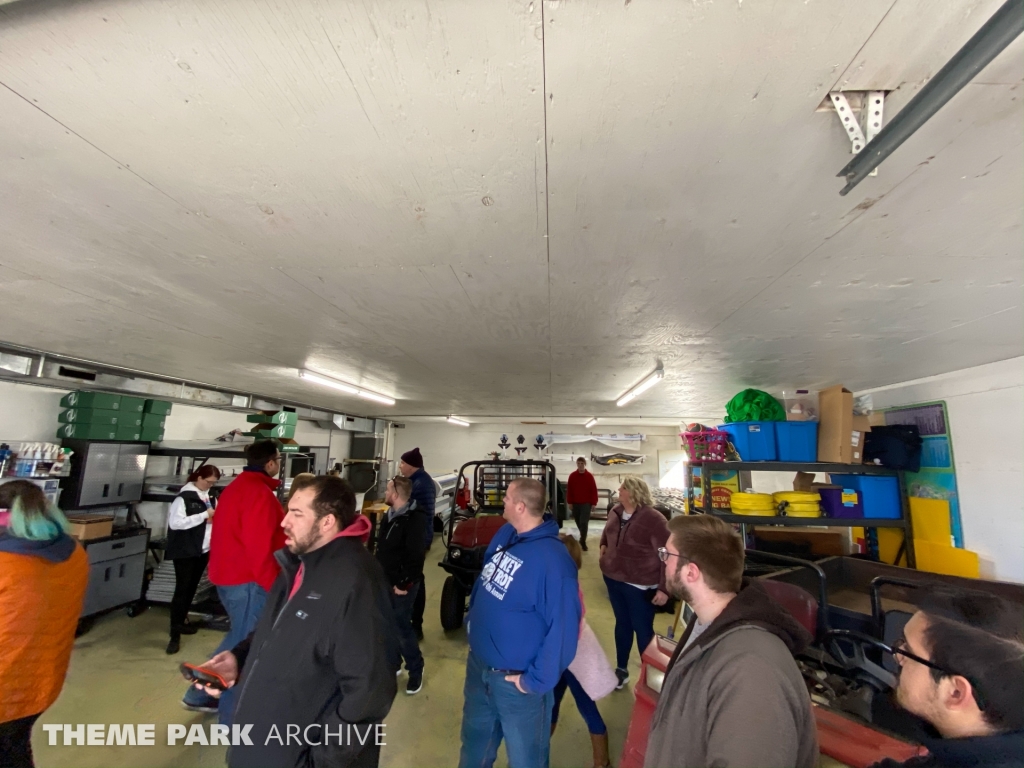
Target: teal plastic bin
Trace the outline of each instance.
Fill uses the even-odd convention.
[[[794,462],[817,462],[817,431],[818,423],[811,421],[787,421],[775,423],[777,455],[779,461]]]
[[[718,429],[728,433],[732,442],[743,461],[773,461],[777,459],[776,436],[776,425],[784,422],[762,421],[752,421],[750,422],[736,422],[719,426]]]

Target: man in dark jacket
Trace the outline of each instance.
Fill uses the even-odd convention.
[[[935,728],[941,738],[921,738],[930,753],[901,763],[888,759],[876,764],[876,768],[955,768],[970,766],[1008,767],[1024,765],[1024,647],[1021,643],[1021,610],[990,593],[941,587],[931,590],[904,628],[904,636],[894,645],[894,657],[900,665],[897,692],[897,703]]]
[[[558,536],[558,526],[552,518],[544,515],[545,487],[535,478],[519,478],[510,483],[504,499],[504,518],[509,522],[497,532],[486,552],[484,569],[473,587],[466,625],[470,649],[467,661],[459,768],[491,768],[500,742],[504,738],[510,768],[547,768],[549,760],[553,689],[575,655],[582,613],[576,566]]]
[[[424,539],[426,551],[430,549],[433,538],[433,529],[436,495],[436,488],[432,477],[425,471],[423,458],[418,447],[402,454],[399,466],[400,473],[412,482],[411,500],[415,502],[420,515],[425,519]],[[426,587],[422,574],[419,583],[419,589],[413,607],[412,624],[418,640],[423,640],[422,626],[426,599]]]
[[[744,551],[741,539],[729,525],[710,515],[678,516],[669,523],[670,537],[659,553],[665,565],[668,590],[688,603],[696,615],[682,636],[667,671],[648,740],[644,764],[650,768],[676,768],[700,766],[778,767],[810,768],[818,763],[816,727],[807,690],[792,654],[801,651],[811,639],[810,634],[770,598],[759,582],[742,583]]]
[[[418,513],[415,501],[410,500],[412,485],[410,479],[399,476],[388,482],[384,501],[391,507],[379,530],[376,549],[376,555],[391,586],[391,602],[398,628],[401,651],[409,677],[407,682],[406,693],[410,695],[418,693],[422,687],[424,662],[412,624],[412,610],[422,579],[425,553],[423,531],[424,517]]]
[[[319,476],[310,486],[294,493],[283,523],[287,546],[276,554],[282,570],[274,584],[255,632],[229,651],[217,655],[204,665],[239,687],[234,723],[252,726],[248,734],[251,744],[232,746],[227,753],[230,768],[265,768],[269,766],[376,766],[383,741],[382,721],[389,711],[396,692],[395,674],[399,665],[397,635],[389,599],[389,587],[381,567],[361,543],[370,530],[370,521],[355,512],[355,495],[346,480]]]

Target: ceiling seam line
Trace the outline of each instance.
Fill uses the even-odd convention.
[[[553,408],[553,342],[552,319],[551,276],[550,220],[549,164],[548,153],[548,116],[547,112],[549,98],[546,81],[546,21],[544,9],[545,0],[540,0],[542,35],[541,34],[542,52],[543,128],[544,150],[545,192],[545,238],[547,270],[549,357],[549,403]]]
[[[103,155],[117,164],[158,192],[188,212],[192,212],[190,208],[164,191],[132,169],[129,165],[119,160],[108,153],[32,101],[21,94],[2,81],[0,81],[0,85],[62,127],[71,134],[78,138]]]
[[[895,6],[898,0],[894,0],[890,6],[854,55],[842,71],[839,76],[834,82],[828,93],[832,93],[836,88],[841,78],[848,72],[850,68],[855,62],[857,58],[867,45]]]

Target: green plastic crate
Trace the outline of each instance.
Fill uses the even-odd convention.
[[[118,426],[116,433],[116,439],[123,441],[139,441],[142,439],[141,434],[141,427],[136,425],[129,425],[125,426]]]
[[[147,442],[161,442],[164,438],[164,429],[161,427],[143,427],[141,430],[140,440]]]
[[[72,423],[99,424],[113,425],[117,425],[120,412],[115,410],[84,408],[70,408],[59,413],[58,420],[61,424]]]
[[[56,436],[61,439],[66,438],[86,439],[95,440],[116,440],[117,427],[113,425],[74,423],[61,424]]]
[[[172,406],[172,402],[152,399],[147,399],[144,405],[143,412],[153,414],[161,414],[165,416],[170,414]]]
[[[60,400],[60,405],[65,408],[84,408],[114,410],[120,410],[121,396],[98,392],[80,391],[75,391],[67,394]]]
[[[142,413],[146,402],[144,398],[121,396],[120,410],[123,412],[136,413]]]
[[[157,413],[143,413],[140,420],[143,427],[164,429],[166,420],[166,415]]]
[[[280,411],[272,413],[268,412],[254,414],[247,416],[247,422],[259,424],[290,425],[297,425],[297,416],[296,412]]]
[[[265,439],[270,438],[294,438],[295,430],[295,425],[285,425],[259,424],[253,429],[243,434]]]

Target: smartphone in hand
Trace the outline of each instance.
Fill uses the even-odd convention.
[[[179,668],[183,676],[188,680],[205,685],[218,690],[227,690],[229,687],[228,683],[218,674],[202,667],[186,663],[182,663]]]

